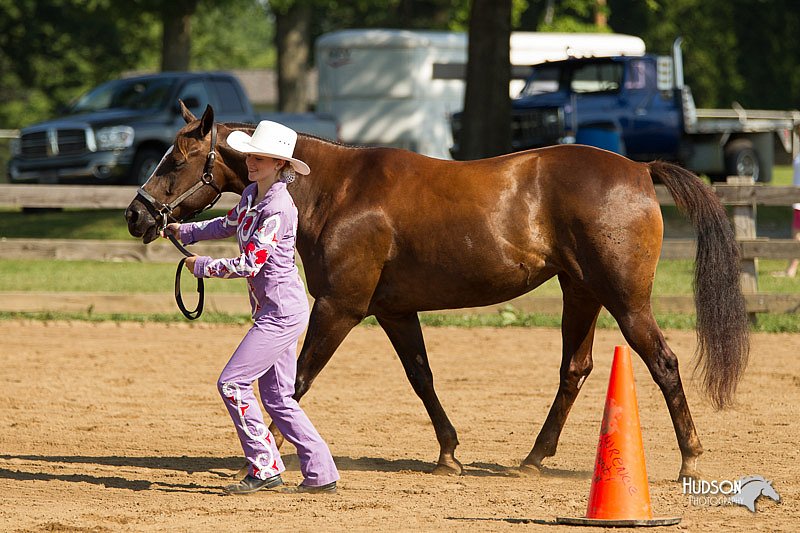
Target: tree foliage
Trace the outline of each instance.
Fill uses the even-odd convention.
[[[684,37],[685,76],[700,107],[727,107],[736,100],[746,108],[800,109],[800,11],[795,0],[647,0],[636,2],[625,0],[512,0],[512,28],[520,31],[612,31],[642,36],[649,51],[667,55],[676,36]],[[130,70],[159,70],[161,62],[163,0],[0,0],[0,128],[15,128],[46,117],[90,87]],[[189,0],[198,6],[191,18],[191,69],[265,68],[277,65],[274,28],[276,12],[299,1],[312,8],[308,39],[312,52],[307,63],[313,63],[313,40],[323,33],[339,29],[376,27],[467,31],[471,0],[225,0]],[[599,9],[608,17],[608,28],[598,27],[594,20]]]
[[[156,71],[160,68],[162,31],[161,22],[163,2],[156,0],[132,0],[125,2],[110,0],[0,0],[0,128],[20,127],[54,115],[57,110],[100,82],[115,78],[128,71]],[[272,45],[272,28],[263,6],[254,0],[231,0],[221,3],[210,0],[200,0],[193,18],[191,69],[265,68],[274,65],[275,55]]]
[[[800,11],[795,0],[648,0],[640,3],[623,0],[610,0],[610,25],[614,31],[637,35],[643,38],[650,53],[670,54],[673,40],[678,36],[685,38],[683,47],[685,78],[692,89],[697,104],[702,107],[729,107],[734,100],[747,108],[800,109],[800,41],[797,37],[800,26]]]

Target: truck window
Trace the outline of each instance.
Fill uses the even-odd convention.
[[[152,79],[137,79],[119,80],[103,84],[80,97],[68,111],[73,114],[98,111],[116,108],[124,108],[140,110],[157,109],[164,106],[174,82],[174,78],[154,78]]]
[[[235,113],[237,114],[246,112],[242,99],[235,85],[231,80],[223,79],[213,79],[210,83],[215,91],[218,99],[217,105],[221,113]]]
[[[179,92],[178,98],[185,102],[190,98],[196,99],[199,104],[189,108],[194,114],[202,113],[210,102],[209,94],[204,81],[202,80],[194,80],[186,83]]]
[[[557,92],[559,89],[559,84],[561,69],[553,66],[536,67],[532,75],[528,79],[519,96],[521,97],[538,95],[539,94]]]
[[[571,84],[571,90],[576,93],[588,93],[611,92],[620,90],[623,71],[623,65],[618,63],[591,63],[577,66],[573,72]]]
[[[628,74],[625,83],[625,88],[631,90],[639,90],[654,86],[655,74],[655,66],[653,62],[639,59],[630,60]]]

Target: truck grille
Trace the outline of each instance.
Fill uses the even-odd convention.
[[[87,132],[83,129],[49,129],[47,130],[23,134],[20,141],[21,155],[26,158],[42,158],[63,155],[78,155],[87,152]]]
[[[565,129],[563,111],[559,108],[538,109],[515,110],[512,119],[512,146],[517,150],[556,144],[559,138],[564,136]]]

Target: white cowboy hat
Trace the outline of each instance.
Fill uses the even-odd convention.
[[[264,120],[258,124],[252,136],[242,131],[234,131],[228,135],[227,140],[228,145],[240,152],[248,154],[256,154],[288,161],[296,172],[303,175],[310,174],[310,168],[305,162],[292,157],[296,142],[297,134],[293,129],[276,122]]]

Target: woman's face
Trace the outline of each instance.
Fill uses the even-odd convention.
[[[248,178],[251,182],[270,181],[276,180],[279,174],[280,170],[286,162],[282,160],[260,155],[252,154],[247,154],[246,159],[246,164],[248,171]]]

